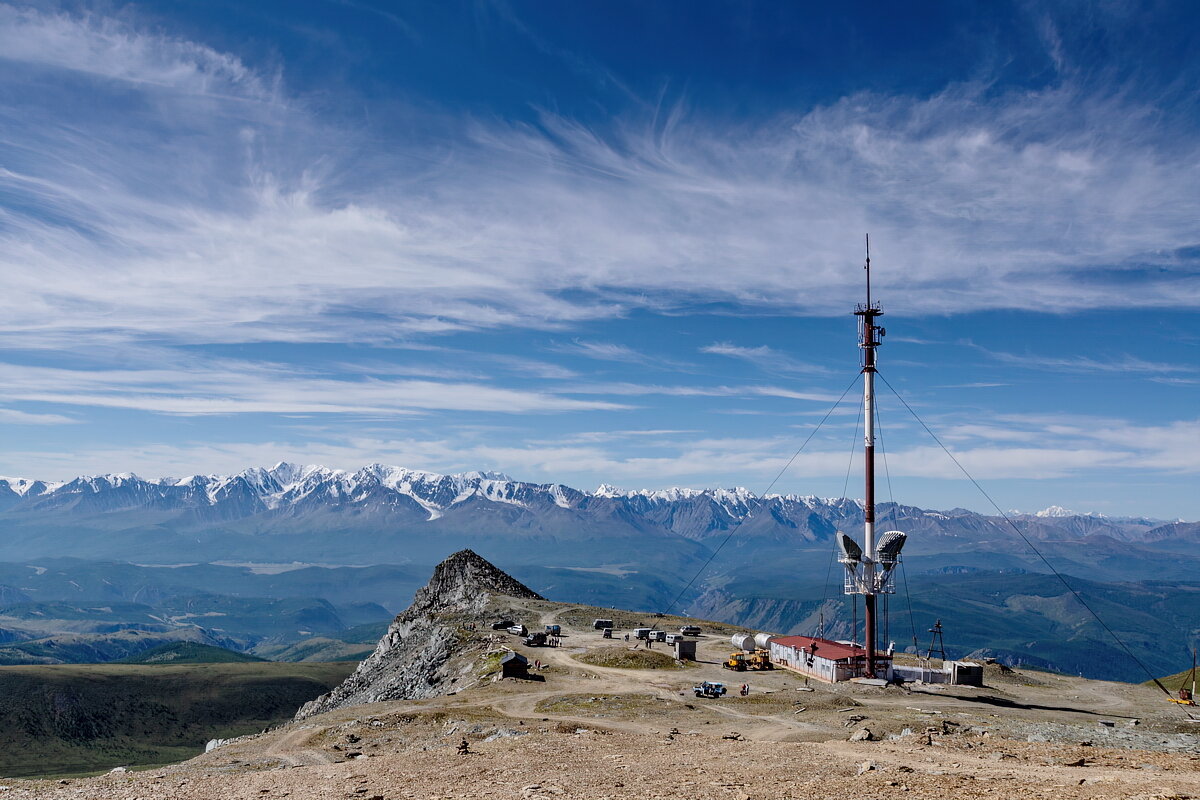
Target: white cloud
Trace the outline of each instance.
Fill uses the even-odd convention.
[[[0,408],[0,423],[23,425],[54,425],[79,423],[79,420],[66,416],[55,414],[31,413],[13,409]]]
[[[1149,361],[1126,354],[1118,355],[1105,359],[1099,359],[1083,355],[1071,357],[1050,357],[1027,354],[1016,354],[991,350],[972,344],[975,349],[1004,364],[1034,369],[1054,371],[1143,374],[1154,374],[1188,372],[1195,372],[1197,367],[1186,364]]]
[[[622,344],[607,342],[599,342],[576,339],[569,343],[557,343],[550,348],[556,352],[582,356],[590,359],[657,366],[678,366],[675,362],[648,354]]]
[[[615,383],[582,383],[564,384],[554,390],[562,393],[623,396],[654,395],[689,397],[747,397],[764,396],[824,403],[834,403],[839,396],[821,391],[801,391],[770,385],[666,385],[619,382]]]
[[[55,347],[83,334],[193,342],[288,341],[380,341],[466,329],[524,326],[554,329],[639,308],[678,310],[698,300],[809,313],[839,313],[860,293],[859,242],[868,229],[876,243],[877,286],[892,306],[911,314],[1012,307],[1058,311],[1112,306],[1194,308],[1200,304],[1200,283],[1176,253],[1194,243],[1194,221],[1200,214],[1200,144],[1157,121],[1151,98],[1081,91],[1067,82],[1047,89],[997,93],[985,83],[955,85],[926,97],[862,94],[736,129],[676,110],[666,128],[632,117],[598,129],[547,112],[538,126],[438,119],[450,133],[434,150],[417,141],[390,139],[366,172],[339,157],[348,131],[283,98],[273,77],[258,75],[232,55],[94,15],[82,17],[3,8],[0,42],[12,69],[2,81],[11,88],[28,70],[52,68],[120,82],[157,98],[128,128],[68,106],[47,110],[18,92],[2,112],[12,120],[46,117],[47,125],[14,125],[7,146],[24,154],[0,179],[19,200],[7,213],[0,266],[11,276],[0,305],[7,340]],[[75,91],[104,94],[105,87],[79,83]]]
[[[236,413],[402,415],[443,411],[530,413],[619,410],[627,406],[600,400],[583,400],[536,391],[504,388],[480,383],[364,377],[351,379],[336,379],[270,364],[238,362],[200,362],[185,368],[98,370],[48,368],[0,363],[0,400],[129,409],[181,415],[232,414]]]
[[[268,85],[237,58],[191,41],[147,33],[114,18],[96,14],[74,16],[63,13],[47,13],[0,4],[0,59],[73,71],[100,78],[167,88],[192,94],[266,99],[273,95]]]
[[[303,443],[275,440],[224,443],[138,444],[30,452],[10,450],[0,454],[0,471],[48,479],[61,479],[83,473],[131,471],[148,476],[235,472],[251,465],[287,460],[350,469],[376,461],[441,472],[493,469],[535,482],[564,482],[584,488],[597,482],[653,488],[684,484],[704,486],[741,484],[762,492],[808,435],[803,431],[786,436],[717,437],[679,430],[616,431],[543,440],[492,441],[485,431],[464,430],[430,438],[329,429],[307,432]],[[1081,428],[1044,433],[1036,440],[1013,445],[992,429],[961,430],[952,448],[956,458],[976,479],[1038,481],[1111,475],[1196,474],[1200,469],[1193,456],[1200,444],[1200,420],[1153,427],[1123,422],[1089,431],[1083,419]],[[847,469],[847,448],[818,438],[793,461],[776,490],[810,492],[814,481],[840,488]],[[962,472],[936,445],[911,444],[885,454],[891,478],[962,482]],[[632,439],[648,439],[645,453],[636,442],[631,450],[625,443]]]
[[[740,346],[727,342],[717,342],[700,349],[700,352],[734,358],[748,362],[765,371],[783,373],[829,374],[831,371],[824,367],[800,361],[766,345],[752,347]]]

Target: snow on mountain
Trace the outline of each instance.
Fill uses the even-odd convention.
[[[1092,517],[1099,518],[1105,518],[1104,514],[1092,512],[1078,512],[1066,509],[1060,506],[1054,505],[1034,513],[1033,516],[1040,518]]]
[[[229,475],[203,475],[145,480],[129,473],[82,477],[58,484],[15,478],[0,479],[0,558],[10,560],[69,554],[121,559],[232,560],[304,560],[334,563],[404,563],[441,554],[445,546],[485,546],[516,559],[558,559],[565,564],[657,560],[673,565],[680,557],[705,559],[709,543],[737,529],[742,557],[757,559],[762,552],[792,552],[832,538],[837,531],[857,530],[862,523],[862,504],[859,500],[794,494],[758,495],[745,488],[672,488],[625,490],[605,484],[588,493],[560,483],[526,483],[497,472],[438,473],[372,463],[353,471],[283,462],[270,467],[254,467]],[[915,547],[960,549],[969,544],[999,549],[1014,533],[995,519],[963,509],[935,511],[883,503],[880,524],[910,533]],[[1161,538],[1192,541],[1191,526],[1154,533],[1153,525],[1091,516],[1014,516],[1027,536],[1057,543],[1086,538],[1111,549]]]
[[[318,465],[281,462],[269,467],[252,467],[231,475],[204,475],[146,480],[130,473],[80,477],[60,484],[20,478],[0,478],[0,511],[85,514],[143,510],[186,514],[198,525],[252,518],[298,520],[303,516],[336,514],[343,510],[373,520],[389,514],[388,526],[438,521],[454,512],[456,526],[481,526],[488,531],[507,524],[512,515],[493,516],[496,506],[523,510],[538,530],[645,530],[646,526],[696,539],[726,531],[758,515],[752,530],[805,531],[818,537],[861,518],[861,500],[780,494],[758,495],[744,487],[695,489],[682,487],[624,490],[604,483],[591,493],[564,485],[522,482],[500,472],[478,471],[444,474],[375,463],[352,472]],[[1042,524],[1041,531],[1067,531],[1073,536],[1101,532],[1121,538],[1136,537],[1147,525],[1122,525],[1099,514],[1080,514],[1055,506],[1019,518]],[[963,526],[987,526],[978,515],[959,509],[943,513],[899,506],[889,513],[905,517],[909,526],[947,535]]]
[[[406,498],[423,510],[430,521],[443,517],[448,509],[476,499],[530,510],[554,507],[568,511],[606,500],[630,503],[645,510],[711,504],[718,516],[731,522],[744,519],[765,504],[792,504],[803,507],[860,508],[859,502],[794,495],[759,496],[745,487],[696,489],[683,487],[629,490],[603,485],[590,493],[560,484],[537,484],[519,481],[503,473],[488,471],[443,474],[375,463],[351,472],[318,465],[281,462],[269,467],[252,467],[231,475],[192,475],[182,478],[143,479],[131,473],[83,476],[60,484],[4,477],[11,491],[23,498],[50,498],[58,494],[59,506],[70,496],[91,495],[87,509],[104,511],[142,506],[219,507],[236,516],[269,511],[344,505],[396,504],[397,498]],[[704,524],[722,524],[708,514]]]
[[[0,476],[0,484],[6,485],[12,492],[20,496],[25,496],[30,494],[34,496],[52,491],[62,486],[62,482],[50,482],[12,477]]]

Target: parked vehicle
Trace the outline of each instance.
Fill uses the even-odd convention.
[[[610,628],[604,628],[602,631],[602,637],[604,638],[613,639],[613,630]]]
[[[598,629],[613,628],[613,620],[609,619],[595,619],[593,625],[594,629]]]
[[[557,624],[551,624],[545,626],[545,633],[552,635],[561,635],[561,626]]]
[[[543,632],[536,632],[522,639],[525,646],[537,647],[547,646],[547,634]]]
[[[685,637],[681,634],[673,633],[667,633],[664,640],[668,644],[675,644],[676,642],[683,641]]]
[[[524,636],[528,635],[528,630],[524,624],[516,624],[507,628],[507,632],[513,635]]]
[[[681,626],[679,630],[681,635],[688,636],[699,636],[701,633],[701,629],[699,626],[691,625],[684,625],[686,626]]]
[[[511,626],[514,624],[512,620],[506,619],[502,619],[492,623],[492,630],[497,631],[507,630]]]
[[[652,641],[657,641],[662,642],[666,641],[666,631],[653,630],[648,633],[648,639]]]
[[[635,639],[643,640],[648,639],[651,629],[642,627],[632,629]]]
[[[770,659],[770,651],[765,649],[756,649],[753,654],[747,654],[748,665],[749,669],[762,671],[775,669]]]
[[[714,698],[719,698],[725,695],[727,690],[723,683],[710,681],[706,681],[701,684],[692,688],[696,697]]]

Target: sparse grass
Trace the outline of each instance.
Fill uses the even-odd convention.
[[[630,650],[624,647],[607,647],[592,650],[583,654],[574,656],[576,660],[589,665],[603,667],[627,669],[683,669],[682,665],[666,653],[649,650]]]
[[[120,766],[163,764],[199,755],[208,739],[250,734],[291,717],[299,706],[340,683],[354,669],[354,663],[296,663],[251,662],[184,665],[101,664],[97,665],[12,666],[0,668],[0,774],[9,777],[74,774]]]
[[[1190,668],[1182,672],[1159,679],[1170,691],[1178,691],[1179,688],[1186,687],[1190,689],[1192,685],[1192,671]],[[1144,684],[1152,687],[1156,685],[1151,681]]]
[[[213,646],[190,642],[170,642],[112,663],[143,664],[191,664],[214,663],[239,663],[262,662],[266,659]]]
[[[482,678],[500,671],[500,662],[508,650],[496,650],[481,655],[475,667],[475,674],[478,678]]]

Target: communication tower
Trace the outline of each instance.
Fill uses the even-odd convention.
[[[874,455],[875,433],[875,394],[874,379],[877,369],[876,351],[887,331],[875,322],[883,313],[881,305],[871,300],[869,235],[866,241],[866,303],[856,305],[854,313],[859,319],[859,345],[862,355],[865,465],[864,518],[864,538],[861,546],[847,534],[839,532],[837,537],[840,553],[839,561],[845,566],[844,594],[863,595],[865,612],[864,648],[866,652],[866,671],[869,677],[876,677],[877,595],[895,593],[893,570],[899,562],[899,554],[906,540],[906,534],[899,531],[886,531],[876,541],[875,526],[875,463]]]

